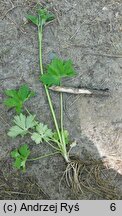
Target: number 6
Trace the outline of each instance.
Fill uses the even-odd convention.
[[[111,203],[110,208],[111,211],[115,211],[116,209],[116,204],[115,203]]]

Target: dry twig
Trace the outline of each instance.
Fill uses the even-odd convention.
[[[106,90],[89,90],[84,88],[80,88],[66,87],[56,86],[52,86],[50,87],[49,88],[49,89],[57,92],[64,92],[62,93],[66,92],[64,93],[77,94],[83,94],[94,95],[109,96],[109,94],[108,90],[104,89]]]

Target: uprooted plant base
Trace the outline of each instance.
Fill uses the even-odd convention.
[[[64,172],[62,177],[60,181],[60,186],[62,181],[65,178],[67,185],[72,189],[75,194],[82,193],[83,193],[86,191],[96,194],[99,196],[103,195],[105,199],[120,199],[120,195],[121,196],[118,191],[116,186],[112,185],[111,183],[113,179],[110,179],[110,177],[107,177],[105,173],[106,171],[105,167],[102,160],[96,160],[92,159],[88,161],[77,159],[73,157],[71,157],[71,161],[67,164],[66,170]]]

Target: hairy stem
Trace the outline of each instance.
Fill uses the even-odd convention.
[[[51,99],[48,89],[46,85],[44,85],[46,94],[47,96],[48,101],[50,108],[53,118],[57,133],[58,133],[59,139],[61,143],[62,141],[62,140],[58,125],[54,110]],[[43,74],[43,70],[42,55],[42,39],[43,29],[42,25],[38,27],[38,31],[39,45],[39,51],[40,65],[41,75]]]

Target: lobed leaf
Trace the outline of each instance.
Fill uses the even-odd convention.
[[[41,80],[43,83],[44,84],[48,86],[48,87],[54,85],[60,85],[62,78],[67,77],[71,77],[75,75],[75,72],[73,67],[72,62],[71,60],[65,61],[64,61],[60,59],[56,58],[54,59],[53,59],[51,63],[48,66],[47,73],[46,73],[41,76]]]
[[[16,149],[11,152],[11,156],[12,158],[16,158],[21,154],[19,154],[17,149]]]
[[[31,138],[36,144],[40,144],[42,141],[42,136],[38,133],[34,132],[31,137]]]
[[[25,170],[26,162],[30,154],[30,150],[27,144],[25,144],[18,149],[16,149],[11,152],[11,157],[15,159],[14,163],[13,164],[14,167],[18,169],[21,169],[22,168],[24,172]]]
[[[25,101],[28,97],[30,93],[29,87],[26,85],[22,85],[19,89],[18,93],[19,99],[20,97],[22,101]]]
[[[36,16],[31,15],[27,15],[26,18],[32,22],[34,24],[38,26],[39,22],[38,24],[38,17]]]
[[[10,108],[15,107],[21,107],[21,103],[22,104],[18,98],[8,98],[10,99],[6,99],[4,102],[4,104]]]
[[[47,125],[45,125],[41,123],[37,125],[36,128],[36,132],[33,133],[31,137],[32,140],[37,144],[41,143],[43,141],[49,141],[50,138],[52,138],[53,134],[51,129],[48,129]]]
[[[8,96],[13,97],[17,97],[17,91],[13,89],[11,90],[5,90],[5,94]]]
[[[26,128],[26,116],[21,113],[20,114],[20,115],[15,116],[14,119],[14,123],[22,129],[25,130]]]
[[[14,138],[18,136],[19,135],[24,136],[22,135],[26,134],[24,130],[17,126],[14,126],[10,128],[8,133],[6,134],[9,136]]]
[[[20,169],[22,165],[22,160],[20,156],[16,158],[14,163],[13,166],[18,169]]]
[[[43,26],[45,23],[50,21],[54,19],[55,18],[54,14],[50,13],[45,9],[39,9],[37,12],[37,16],[29,15],[27,15],[27,19],[31,21],[31,22],[39,27],[39,26]]]
[[[26,144],[22,146],[19,148],[19,152],[21,156],[22,155],[24,157],[28,157],[30,155],[30,151],[28,145]]]
[[[35,120],[35,115],[30,115],[26,117],[26,116],[21,113],[21,114],[14,117],[14,120],[15,126],[14,126],[9,129],[8,136],[15,138],[16,137],[19,135],[23,136],[27,134],[29,130],[29,129],[33,129],[38,123]]]
[[[27,116],[25,124],[27,129],[32,128],[34,128],[38,123],[39,122],[35,121],[35,115],[31,115]]]
[[[54,19],[55,19],[55,18],[54,14],[50,13],[45,9],[40,9],[39,8],[38,13],[40,20],[40,24],[44,25],[45,23],[50,21]]]
[[[29,87],[27,85],[23,85],[18,89],[20,90],[11,89],[13,90],[5,90],[5,93],[9,98],[4,101],[4,103],[7,107],[11,108],[15,108],[17,113],[20,113],[22,109],[22,107],[26,100],[27,100],[32,96],[34,96],[34,92],[29,90]]]

